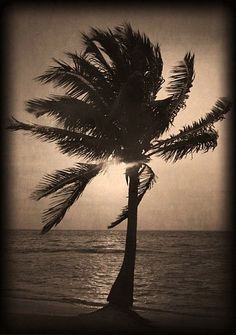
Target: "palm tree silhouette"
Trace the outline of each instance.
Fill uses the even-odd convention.
[[[32,195],[36,200],[52,195],[53,202],[43,214],[42,220],[44,225],[41,233],[45,233],[60,223],[69,208],[80,196],[90,181],[105,169],[110,160],[127,163],[126,178],[128,186],[128,204],[114,222],[108,228],[113,228],[128,218],[125,250],[123,264],[107,298],[109,303],[127,310],[133,306],[133,296],[137,223],[137,208],[147,190],[151,188],[155,180],[155,175],[148,163],[153,155],[169,161],[177,161],[188,155],[201,151],[205,152],[216,147],[218,135],[214,127],[215,122],[223,120],[231,105],[226,98],[220,98],[206,116],[180,130],[178,134],[163,139],[162,135],[169,130],[180,110],[184,107],[194,80],[194,55],[188,52],[182,61],[174,68],[167,87],[168,97],[158,101],[156,97],[163,83],[162,70],[163,65],[159,45],[153,45],[145,34],[133,30],[130,24],[126,23],[113,29],[102,30],[91,28],[89,34],[81,34],[85,48],[81,54],[67,53],[70,63],[55,60],[55,66],[51,66],[45,73],[37,78],[42,84],[53,83],[55,87],[65,88],[65,96],[52,96],[46,99],[33,99],[28,101],[26,110],[37,118],[46,115],[55,119],[59,127],[52,127],[35,124],[27,124],[12,118],[8,129],[27,131],[44,141],[55,142],[62,153],[86,158],[86,163],[79,163],[73,167],[46,175]]]

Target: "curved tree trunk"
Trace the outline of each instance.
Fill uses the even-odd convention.
[[[128,209],[129,213],[128,216],[128,220],[125,251],[123,263],[119,273],[114,283],[108,296],[107,300],[111,304],[118,306],[124,309],[128,309],[132,307],[133,303],[134,276],[136,249],[137,218],[138,196],[138,188],[139,180],[138,173],[139,167],[135,166],[128,170],[129,178],[129,188]]]

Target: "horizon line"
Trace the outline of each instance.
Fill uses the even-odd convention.
[[[233,230],[231,229],[139,229],[136,231],[177,231],[196,232],[229,232]],[[55,230],[51,230],[51,232],[54,231],[97,231],[117,231],[122,231],[126,232],[126,229],[113,230],[109,229],[53,229]],[[18,230],[24,230],[41,231],[41,229],[31,228],[4,228],[5,231]]]

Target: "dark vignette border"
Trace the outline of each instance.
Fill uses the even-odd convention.
[[[55,5],[60,6],[80,5],[78,6],[88,5],[86,1],[41,1],[26,0],[22,1],[0,1],[0,23],[1,49],[0,53],[1,59],[0,67],[1,75],[0,79],[1,87],[1,111],[0,115],[1,119],[0,125],[1,129],[0,136],[0,153],[1,163],[0,167],[1,211],[0,240],[0,265],[1,269],[0,288],[3,291],[7,278],[7,268],[5,251],[7,236],[8,204],[10,200],[8,196],[8,188],[7,181],[9,177],[7,162],[9,158],[9,143],[7,139],[5,127],[7,118],[10,114],[7,103],[8,89],[10,85],[8,81],[8,53],[11,52],[8,43],[8,14],[16,3],[22,7],[35,6],[36,10],[46,6]],[[230,21],[229,35],[230,45],[229,50],[225,50],[228,54],[228,71],[229,75],[228,82],[229,94],[230,98],[233,103],[233,108],[231,112],[231,122],[229,131],[230,133],[228,147],[228,154],[229,164],[227,176],[228,189],[230,195],[226,207],[228,211],[227,219],[232,232],[232,252],[231,256],[232,276],[232,308],[236,316],[236,298],[235,291],[236,276],[234,266],[236,250],[236,235],[234,211],[236,206],[235,199],[235,167],[234,163],[235,155],[235,128],[235,116],[234,114],[235,98],[234,94],[235,90],[235,39],[235,22],[234,18],[235,8],[234,0],[220,1],[184,1],[168,2],[164,1],[152,2],[148,0],[144,2],[140,1],[125,2],[125,1],[114,2],[98,1],[89,1],[90,7],[95,4],[116,9],[117,6],[124,6],[128,5],[137,6],[168,6],[170,9],[173,5],[180,7],[187,7],[192,10],[197,7],[204,6],[207,8],[218,6],[225,10]],[[4,334],[11,333],[48,333],[45,329],[41,331],[31,331],[24,329],[18,330],[6,323],[6,317],[5,313],[6,307],[4,303],[3,296],[0,296],[0,311],[1,315],[0,324],[0,333]],[[197,334],[231,334],[236,333],[236,322],[229,328],[225,329],[223,333],[220,330],[214,329],[207,331],[203,329],[203,332],[197,332]],[[186,334],[183,329],[176,329],[172,334]],[[80,330],[80,334],[85,334],[87,330]],[[168,334],[164,330],[160,330],[160,334]],[[60,329],[53,331],[53,333],[61,333]],[[78,333],[78,328],[73,333]]]

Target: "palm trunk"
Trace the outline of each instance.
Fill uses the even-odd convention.
[[[120,307],[124,309],[128,309],[132,307],[133,303],[134,276],[136,249],[137,218],[138,196],[138,188],[139,180],[138,173],[139,167],[134,165],[129,171],[129,188],[128,209],[129,213],[128,216],[128,220],[125,251],[123,263],[119,273],[112,287],[107,299],[109,303]]]

